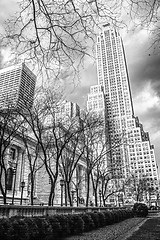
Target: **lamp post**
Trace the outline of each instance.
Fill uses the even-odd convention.
[[[22,181],[20,187],[21,185],[21,196],[20,205],[22,205],[23,193],[23,189],[24,191],[25,184],[24,180]]]
[[[99,189],[99,193],[100,203],[100,208],[102,205],[102,198],[101,200],[102,195],[102,191],[100,190]]]
[[[12,165],[14,180],[13,190],[12,199],[12,204],[14,204],[14,197],[15,193],[16,181],[17,165],[17,163],[12,163]]]
[[[60,180],[61,192],[61,206],[63,206],[63,192],[64,180],[62,179]]]
[[[72,200],[72,205],[73,207],[74,199],[74,195],[75,191],[73,190],[71,190]]]
[[[76,190],[77,200],[77,208],[79,205],[79,186],[76,186]]]

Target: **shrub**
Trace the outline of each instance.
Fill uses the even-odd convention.
[[[84,222],[81,217],[80,215],[74,214],[70,214],[67,216],[69,219],[70,230],[73,235],[82,233],[84,230]]]
[[[99,220],[99,227],[102,227],[106,225],[105,216],[106,215],[102,212],[98,212]]]
[[[128,210],[130,209],[126,210],[125,209],[127,216],[127,218],[131,218],[135,216],[134,215],[133,210]]]
[[[119,210],[114,210],[112,211],[114,222],[114,223],[118,223],[120,220],[120,214]]]
[[[39,229],[34,218],[26,217],[25,220],[25,222],[27,226],[27,230],[29,237],[29,239],[35,240],[39,239],[40,234],[39,233]]]
[[[109,225],[114,223],[114,220],[113,215],[111,211],[106,210],[105,212],[104,210],[105,220],[105,225]]]
[[[39,217],[35,217],[34,220],[34,221],[38,228],[38,232],[39,238],[43,238],[45,236],[46,230],[46,225],[43,221],[43,219]]]
[[[89,214],[82,214],[80,215],[82,219],[84,222],[84,232],[87,232],[94,229],[95,227],[93,220]]]
[[[37,217],[33,218],[33,219],[38,228],[38,240],[41,239],[42,239],[47,235],[53,235],[53,228],[48,218],[42,217]]]
[[[10,219],[0,219],[0,239],[7,240],[13,239],[11,237],[13,236],[14,230]]]
[[[141,217],[146,217],[148,214],[148,208],[146,204],[142,203],[135,203],[133,207],[133,210],[134,216]]]
[[[59,233],[60,237],[65,237],[69,235],[70,235],[71,232],[69,222],[69,218],[67,216],[69,215],[58,214],[60,215],[56,214],[58,215],[54,215],[55,219],[57,219],[59,221],[61,228]]]
[[[49,221],[52,227],[52,232],[53,230],[52,235],[52,236],[56,238],[60,237],[62,230],[63,229],[60,223],[56,217],[54,216],[50,216],[49,218],[48,216],[48,221]]]
[[[95,228],[98,228],[100,225],[98,212],[90,212],[92,213],[88,213],[91,217],[94,223]]]
[[[121,210],[117,210],[119,217],[118,215],[119,221],[122,221],[127,218],[127,212],[123,209],[119,209]]]
[[[45,217],[34,217],[32,218],[14,217],[10,219],[0,219],[0,239],[7,240],[46,240],[59,239],[65,237],[69,235],[79,234],[85,231],[85,232],[117,222],[133,216],[133,211],[129,210],[115,210],[113,211],[93,212],[81,214],[56,215]],[[146,204],[136,204],[134,207],[134,213],[138,216],[142,216],[142,210],[146,209]]]
[[[10,232],[10,237],[12,236],[13,240],[14,239],[21,239],[21,240],[23,239],[28,240],[30,239],[30,235],[28,231],[28,227],[26,222],[24,218],[11,218],[11,224],[13,229],[12,231],[12,235],[11,234]]]

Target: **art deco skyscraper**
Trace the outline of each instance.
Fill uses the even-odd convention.
[[[34,93],[36,81],[36,77],[33,73],[24,63],[21,63],[16,65],[5,68],[0,70],[0,108],[5,108],[9,106],[13,107],[24,108],[25,108],[27,103],[27,107],[32,107],[33,103]]]
[[[103,30],[97,38],[97,64],[98,80],[98,84],[103,86],[106,100],[107,121],[108,125],[108,131],[109,147],[114,149],[111,152],[110,160],[110,164],[112,168],[116,165],[123,166],[128,165],[128,159],[126,145],[121,143],[126,140],[126,128],[131,124],[134,113],[129,82],[124,50],[122,40],[118,32],[107,24],[103,26]],[[126,174],[126,168],[122,168],[124,169],[119,170],[120,177]],[[115,143],[117,146],[118,144],[122,147],[116,148],[118,147],[114,148]]]
[[[96,54],[97,52],[97,63],[98,85],[103,86],[103,88],[105,99],[105,112],[106,110],[105,119],[108,136],[108,146],[111,150],[108,156],[108,167],[113,170],[115,177],[122,178],[126,178],[133,174],[136,178],[141,178],[145,177],[150,185],[157,189],[158,187],[158,174],[153,145],[151,145],[149,138],[149,134],[143,130],[143,126],[134,115],[133,105],[128,74],[124,49],[122,40],[118,31],[108,24],[104,25],[101,33],[97,37]]]

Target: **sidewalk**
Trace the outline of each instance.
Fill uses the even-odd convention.
[[[159,216],[148,217],[145,222],[141,222],[143,223],[137,228],[139,229],[134,229],[134,231],[132,232],[130,232],[129,236],[126,238],[121,238],[124,240],[160,240],[160,214],[157,215]]]
[[[125,240],[129,236],[131,236],[127,234],[130,233],[134,232],[137,228],[137,226],[140,226],[148,218],[130,218],[118,223],[112,224],[114,225],[109,225],[105,227],[94,230],[90,232],[83,233],[82,235],[75,236],[71,236],[64,239],[66,240]],[[145,240],[144,238],[143,240]]]
[[[90,232],[84,233],[82,235],[76,236],[72,236],[64,239],[67,240],[160,240],[160,213],[156,213],[151,214],[149,213],[148,217],[144,218],[133,218],[122,221],[122,222],[107,226],[103,228],[97,229]]]

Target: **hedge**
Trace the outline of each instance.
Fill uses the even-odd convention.
[[[142,203],[135,203],[133,207],[133,212],[134,216],[139,217],[146,217],[148,214],[148,208],[146,204]]]
[[[71,235],[76,235],[102,227],[119,222],[128,218],[133,217],[133,210],[116,210],[112,211],[106,210],[108,211],[96,212],[92,212],[80,214],[58,214],[50,216],[42,217],[13,217],[9,219],[0,219],[0,239],[7,240],[51,240],[55,239],[64,238]]]

